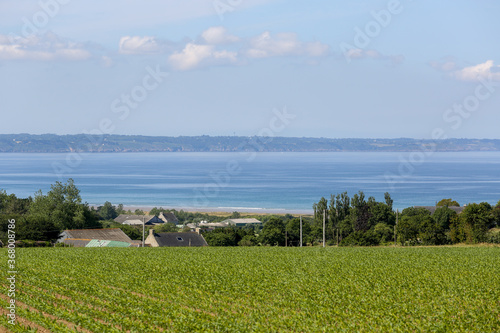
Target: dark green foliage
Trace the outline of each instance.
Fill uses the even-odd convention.
[[[449,207],[453,206],[458,207],[460,207],[460,204],[456,201],[455,201],[450,198],[446,199],[443,199],[438,202],[436,206],[441,207],[445,207],[443,206]]]
[[[109,201],[106,201],[104,205],[99,207],[98,206],[97,212],[101,219],[106,220],[110,220],[115,219],[118,215],[116,207],[112,205]]]
[[[393,241],[394,237],[394,227],[390,226],[385,223],[379,223],[374,226],[373,231],[376,235],[380,243],[384,243],[386,242]]]
[[[79,192],[72,179],[69,179],[65,184],[58,182],[51,186],[51,190],[45,195],[40,191],[35,194],[35,198],[29,209],[28,215],[31,217],[36,216],[45,218],[53,222],[56,227],[60,230],[71,229],[78,229],[94,227],[100,227],[97,217],[87,204],[83,204]]]
[[[445,231],[434,219],[431,215],[430,211],[424,208],[418,208],[410,207],[403,210],[398,224],[396,228],[398,241],[403,245],[437,245],[446,243]]]
[[[8,195],[4,190],[0,190],[0,214],[18,214],[22,215],[27,213],[30,205],[32,201],[32,197],[26,198],[28,199],[17,198],[15,194]]]
[[[461,242],[465,242],[471,244],[481,243],[487,241],[486,236],[489,227],[493,225],[494,219],[492,213],[492,207],[487,203],[482,203],[478,204],[474,203],[468,205],[463,211],[462,213],[452,220],[450,234],[451,240],[456,243]]]
[[[246,228],[228,227],[226,228],[218,228],[211,231],[206,231],[202,233],[209,246],[252,246],[257,244],[257,242],[253,228]]]
[[[43,241],[23,240],[18,240],[20,241],[16,241],[16,247],[22,248],[37,247],[51,247],[53,246],[51,242],[49,241]]]
[[[120,224],[120,226],[118,226],[127,236],[133,240],[141,240],[142,238],[142,229],[140,229],[136,227],[128,225],[124,225]]]
[[[380,240],[375,232],[371,230],[365,232],[361,231],[355,231],[345,238],[340,242],[340,246],[372,246],[379,245]]]
[[[155,231],[158,232],[178,232],[179,230],[175,224],[173,223],[166,223],[155,226]]]
[[[286,224],[287,246],[300,246],[300,218],[296,218],[289,220]],[[303,219],[302,224],[302,235],[303,245],[314,242],[311,236],[311,225]]]
[[[241,217],[241,214],[238,212],[236,211],[235,210],[229,218],[232,219],[236,219]]]
[[[223,228],[225,229],[219,228],[221,229],[216,229],[212,231],[206,232],[203,233],[203,236],[207,242],[209,246],[238,246],[236,234],[233,229],[227,228]]]
[[[487,243],[500,244],[500,229],[491,229],[486,235],[486,241]]]
[[[29,215],[16,221],[16,240],[23,240],[46,241],[54,242],[58,239],[61,230],[57,228],[52,220],[48,216],[44,215]]]
[[[445,206],[446,207],[443,207],[437,208],[433,215],[433,217],[436,222],[442,229],[446,230],[450,228],[450,224],[452,219],[457,215],[457,213],[451,209]]]
[[[393,199],[392,199],[390,194],[387,191],[385,194],[384,192],[384,196],[385,202],[389,209],[392,211],[393,205]]]
[[[283,221],[278,218],[274,217],[267,221],[264,225],[259,238],[260,242],[264,245],[279,246],[285,246],[285,226]]]

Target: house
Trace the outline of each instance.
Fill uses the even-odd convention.
[[[57,242],[62,243],[76,247],[127,247],[134,246],[132,240],[120,229],[116,228],[114,229],[86,229],[66,230],[61,233]]]
[[[154,215],[131,215],[121,214],[113,220],[121,224],[132,225],[138,225],[142,226],[143,224],[148,225],[155,225],[159,224],[168,223],[178,224],[178,220],[173,213],[165,213],[161,212],[158,217]]]
[[[432,213],[430,214],[434,214],[437,209],[440,208],[445,207],[443,206],[414,206],[414,208],[422,208],[426,209]],[[448,208],[454,211],[458,214],[462,212],[465,208],[465,206],[461,207],[453,206],[448,206]]]
[[[238,219],[227,219],[223,221],[222,222],[222,223],[226,223],[233,226],[240,227],[251,225],[252,226],[261,226],[262,224],[262,222],[254,218],[242,218]]]
[[[228,227],[228,223],[219,222],[217,223],[212,223],[203,222],[199,223],[189,223],[185,225],[188,227],[194,232],[200,233],[200,230],[207,231],[209,231],[220,228],[224,228]]]
[[[157,247],[197,247],[208,246],[207,242],[202,235],[195,233],[191,232],[169,233],[155,233],[153,229],[149,229],[149,234],[145,242],[146,246]]]
[[[173,213],[169,212],[161,212],[158,217],[161,220],[165,222],[163,223],[172,223],[176,225],[180,222],[179,221],[175,215]]]

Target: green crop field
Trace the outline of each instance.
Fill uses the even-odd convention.
[[[500,247],[354,248],[260,248],[55,248],[17,249],[16,304],[16,326],[7,323],[8,283],[5,276],[2,280],[0,331],[23,332],[279,332],[500,332]],[[1,251],[5,263],[1,266],[6,273],[7,251]]]

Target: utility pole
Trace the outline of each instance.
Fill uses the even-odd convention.
[[[394,246],[396,246],[396,232],[398,221],[398,214],[399,212],[397,208],[396,221],[396,223],[394,227]]]
[[[285,247],[287,247],[287,231],[285,228]]]
[[[300,216],[300,247],[302,247],[303,240],[302,237],[302,216]]]
[[[145,247],[145,218],[143,215],[143,224],[142,239],[142,247]]]
[[[323,219],[323,247],[327,246],[326,245],[326,210],[324,210]]]

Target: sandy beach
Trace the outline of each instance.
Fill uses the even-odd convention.
[[[275,208],[277,209],[259,208],[237,207],[205,207],[201,208],[195,207],[163,207],[161,208],[168,209],[172,210],[174,209],[178,211],[182,210],[188,212],[213,213],[215,214],[220,213],[232,213],[236,211],[240,213],[260,215],[271,214],[286,215],[284,214],[299,215],[312,215],[314,211],[310,210],[297,210],[283,209]],[[156,206],[124,206],[123,209],[132,211],[133,212],[137,209],[147,212],[155,207],[159,208],[161,207]],[[92,205],[92,207],[97,208],[98,205]]]

